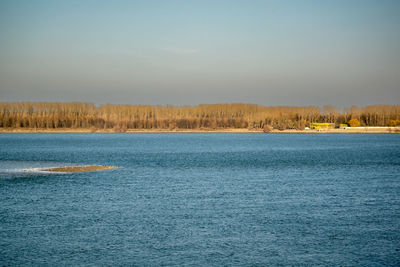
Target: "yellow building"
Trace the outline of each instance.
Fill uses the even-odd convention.
[[[311,123],[310,126],[311,129],[318,129],[316,130],[325,129],[334,129],[335,127],[335,123]]]

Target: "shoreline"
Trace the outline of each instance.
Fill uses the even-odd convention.
[[[67,128],[58,129],[34,128],[0,128],[0,133],[263,133],[262,129],[257,130],[241,129],[228,128],[228,129],[176,129],[172,130],[164,129],[129,129],[125,131],[116,131],[113,129],[100,129],[96,130],[88,128],[75,129]],[[334,129],[312,130],[311,129],[305,130],[297,130],[293,129],[283,130],[273,130],[268,133],[321,133],[319,134],[328,133],[400,133],[400,127],[355,127],[353,128],[349,127],[345,129]]]

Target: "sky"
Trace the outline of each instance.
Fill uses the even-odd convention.
[[[23,101],[92,102],[98,104],[111,103],[115,104],[190,105],[220,103],[250,103],[264,105],[318,106],[329,105],[340,107],[355,105],[363,106],[374,104],[400,104],[400,1],[394,0],[292,0],[261,1],[253,0],[172,0],[114,1],[0,0],[0,102]]]

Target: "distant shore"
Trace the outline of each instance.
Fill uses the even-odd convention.
[[[118,133],[116,132],[123,133],[263,133],[263,129],[252,130],[254,129],[236,128],[210,129],[203,128],[201,129],[128,129],[123,131],[112,129],[101,129],[79,128],[76,129],[70,128],[48,129],[44,128],[0,128],[0,133]],[[345,129],[328,129],[314,130],[310,129],[304,130],[288,129],[280,131],[275,129],[268,133],[400,133],[400,127],[349,127]]]

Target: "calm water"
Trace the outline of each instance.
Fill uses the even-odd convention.
[[[357,266],[400,265],[400,134],[213,134],[0,134],[0,265],[128,265],[151,266],[170,265],[237,266],[286,265],[336,265]],[[23,172],[22,169],[63,166],[73,164],[93,164],[121,166],[123,168],[98,172],[66,174],[42,174],[35,172]]]

